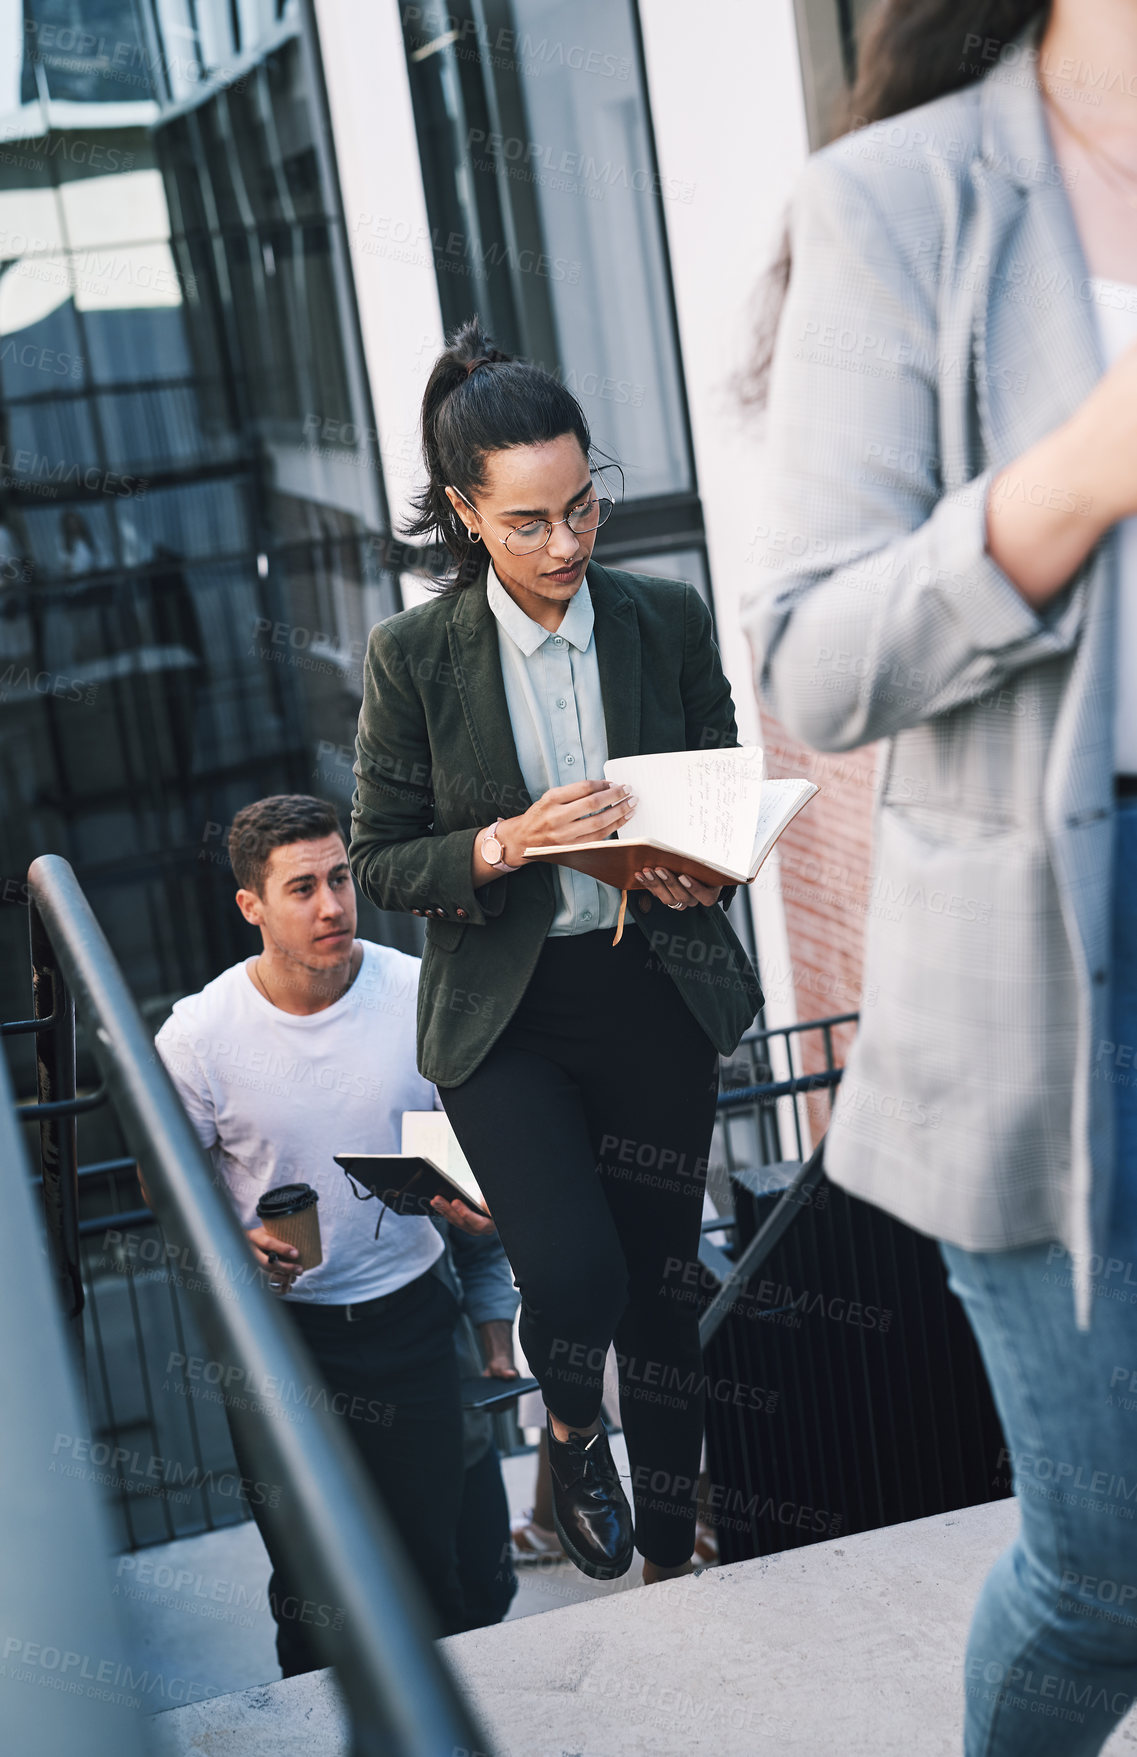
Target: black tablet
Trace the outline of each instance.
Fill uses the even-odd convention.
[[[511,1380],[490,1376],[471,1377],[461,1380],[461,1401],[464,1409],[493,1411],[505,1407],[521,1396],[540,1389],[536,1378],[520,1377]]]

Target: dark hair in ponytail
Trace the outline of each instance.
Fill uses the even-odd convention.
[[[588,423],[576,398],[550,372],[497,350],[475,316],[456,329],[432,369],[423,398],[421,414],[421,442],[428,477],[426,487],[414,497],[415,517],[406,525],[406,535],[442,543],[455,562],[456,573],[438,584],[444,590],[460,589],[472,583],[480,568],[480,546],[470,541],[466,524],[453,509],[444,489],[449,485],[471,500],[485,484],[485,460],[491,452],[548,442],[568,433],[576,437],[587,459],[592,444]]]
[[[1003,51],[1035,17],[1043,21],[1050,11],[1050,0],[881,0],[866,19],[859,34],[856,78],[840,109],[835,135],[899,114],[967,86],[995,66]],[[777,328],[792,268],[788,225],[784,230],[774,258],[762,276],[756,297],[757,315],[750,359],[737,384],[742,404],[758,409],[765,404]],[[970,60],[965,46],[970,36],[982,41],[982,61]]]

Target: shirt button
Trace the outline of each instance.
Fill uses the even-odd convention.
[[[568,705],[565,697],[558,697],[556,703],[556,704],[559,709],[563,709]]]
[[[460,907],[457,907],[455,913],[457,919],[463,920],[467,919],[467,911]]]
[[[414,915],[421,917],[423,914],[423,910],[419,908],[412,908],[410,912]]]
[[[575,757],[570,753],[565,756],[564,760],[565,764],[570,766],[575,764]]]
[[[447,913],[446,908],[439,906],[435,911],[436,916],[441,917],[445,917]]]
[[[553,644],[557,646],[563,646],[565,643],[563,638],[558,635],[554,637]]]

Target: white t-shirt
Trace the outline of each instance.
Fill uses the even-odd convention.
[[[1114,722],[1114,770],[1118,774],[1137,775],[1137,632],[1137,517],[1130,516],[1118,525],[1119,579],[1116,650],[1118,670]],[[1093,277],[1091,282],[1101,341],[1108,365],[1137,339],[1137,285]]]
[[[429,1217],[397,1215],[374,1200],[358,1200],[334,1152],[400,1152],[402,1111],[434,1108],[435,1090],[416,1067],[415,1026],[420,960],[392,948],[363,940],[363,961],[355,980],[340,1000],[312,1015],[292,1015],[272,1005],[250,979],[251,959],[231,967],[195,995],[179,1000],[155,1040],[203,1146],[229,1191],[244,1229],[256,1227],[256,1201],[273,1186],[304,1181],[317,1190],[323,1263],[299,1275],[289,1300],[331,1304],[358,1303],[393,1291],[424,1273],[444,1250],[441,1237]]]

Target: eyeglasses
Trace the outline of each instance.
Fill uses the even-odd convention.
[[[510,529],[504,537],[491,530],[491,534],[511,553],[518,556],[534,553],[547,546],[556,525],[566,524],[575,535],[584,534],[598,528],[611,514],[614,503],[611,497],[594,488],[563,520],[554,521],[534,519]],[[479,510],[456,487],[454,491],[474,512]]]

